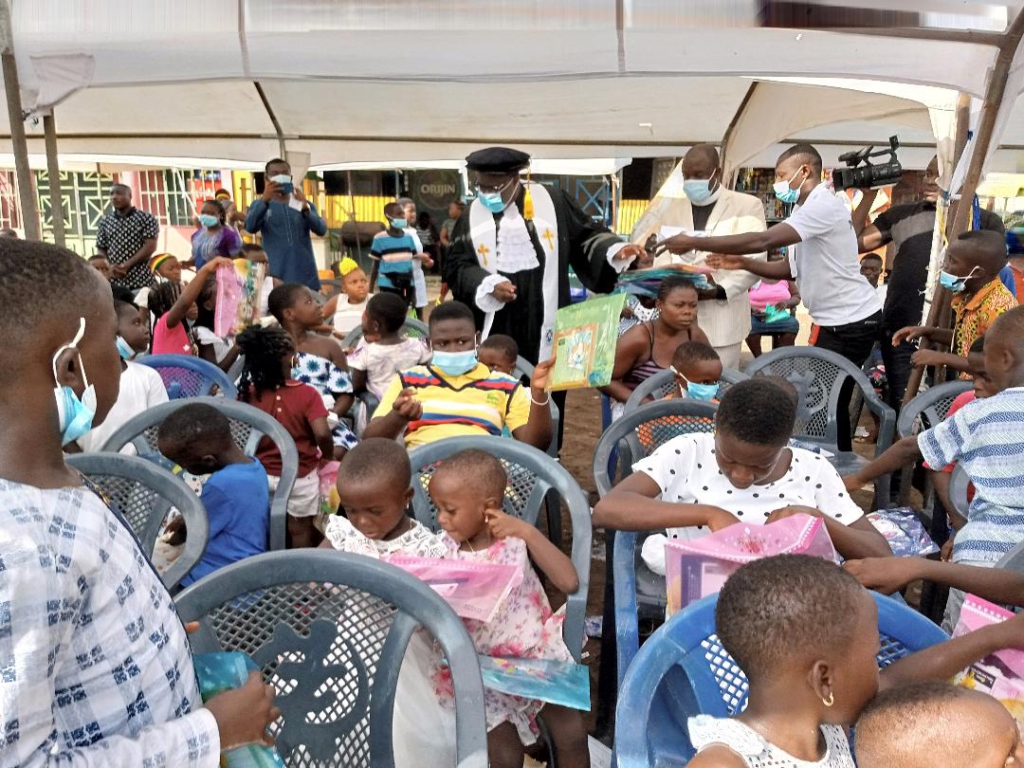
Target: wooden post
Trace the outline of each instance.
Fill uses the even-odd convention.
[[[1024,9],[1021,9],[1010,25],[999,48],[987,86],[978,129],[974,139],[972,157],[960,192],[959,203],[949,209],[953,219],[947,226],[948,241],[952,241],[966,230],[972,210],[972,202],[978,186],[986,157],[992,138],[999,107],[1002,101],[1011,65],[1024,34]],[[943,311],[949,312],[949,292],[936,286],[933,294],[927,325],[940,325]],[[904,399],[905,404],[917,394],[923,375],[923,368],[913,368]],[[958,104],[958,140],[960,130]],[[922,342],[921,349],[931,347]]]
[[[0,62],[2,66],[4,83],[15,163],[17,182],[21,207],[21,217],[26,239],[33,240],[40,240],[40,227],[35,195],[29,162],[17,67],[14,50],[9,0],[0,0]]]
[[[54,241],[57,246],[66,247],[62,199],[62,189],[58,159],[55,120],[52,108],[43,118],[45,144],[49,182],[49,191]]]

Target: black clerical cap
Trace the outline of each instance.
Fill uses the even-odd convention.
[[[489,147],[474,152],[466,157],[467,169],[487,173],[514,173],[530,165],[530,156],[523,152],[505,147]]]

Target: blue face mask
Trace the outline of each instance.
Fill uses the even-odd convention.
[[[799,169],[787,182],[779,181],[774,183],[773,188],[775,194],[778,199],[785,204],[795,203],[799,197],[799,188],[793,189],[790,185],[800,172]],[[806,182],[806,174],[804,179]]]
[[[218,216],[206,214],[200,214],[198,217],[199,222],[203,227],[208,228],[213,227],[220,223],[220,219]]]
[[[270,178],[270,181],[277,183],[281,186],[280,191],[284,194],[290,194],[295,190],[291,176],[287,174],[279,174]]]
[[[966,288],[966,281],[973,276],[978,267],[974,267],[967,276],[962,277],[954,275],[944,270],[940,271],[940,285],[953,293],[962,293]]]
[[[453,352],[433,351],[431,364],[450,376],[460,376],[474,369],[478,363],[477,351],[475,348],[461,352]]]
[[[720,381],[713,384],[706,384],[691,382],[682,374],[672,366],[671,369],[672,373],[686,382],[686,389],[680,387],[681,391],[686,397],[697,401],[708,402],[713,401],[718,395],[720,387]]]
[[[494,192],[488,193],[480,192],[477,197],[483,205],[491,212],[496,214],[503,212],[507,205],[504,201],[500,192]]]
[[[135,355],[135,351],[133,349],[123,337],[119,335],[116,340],[116,345],[121,358],[126,361],[131,359]]]
[[[404,218],[399,218],[395,219],[388,219],[392,227],[398,229],[405,229],[408,225],[408,221]]]
[[[700,206],[709,202],[717,190],[711,190],[713,176],[712,174],[712,179],[683,179],[683,189],[686,196],[692,204]]]
[[[76,349],[84,336],[86,322],[84,318],[80,318],[79,330],[71,343],[58,349],[52,359],[52,368],[55,382],[54,395],[58,413],[59,429],[61,433],[62,447],[91,431],[97,405],[95,386],[89,385],[79,352],[79,364],[85,389],[81,398],[68,386],[61,386],[57,381],[57,361],[61,354],[68,349]]]

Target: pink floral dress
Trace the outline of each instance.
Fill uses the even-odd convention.
[[[479,552],[461,551],[457,542],[446,536],[446,541],[452,549],[451,558],[518,566],[522,568],[523,580],[511,592],[491,622],[486,623],[469,619],[463,619],[479,654],[498,657],[504,656],[563,661],[573,661],[572,656],[562,638],[563,610],[553,613],[539,579],[528,559],[528,551],[524,541],[514,537],[496,541],[487,549]],[[485,689],[485,705],[488,732],[507,720],[515,726],[524,745],[532,744],[539,733],[535,717],[545,703]],[[454,703],[450,671],[447,667],[439,667],[435,674],[434,683],[435,692],[443,705],[453,709]]]

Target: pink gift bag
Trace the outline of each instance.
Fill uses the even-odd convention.
[[[954,678],[955,684],[987,693],[1002,702],[1014,717],[1020,729],[1024,724],[1024,651],[1010,648],[998,651],[974,663]],[[952,636],[956,638],[986,626],[1004,621],[1013,616],[1012,612],[969,593],[965,598],[958,621]]]
[[[781,554],[805,554],[838,562],[838,558],[822,519],[798,514],[768,525],[735,524],[705,537],[693,540],[669,540],[666,545],[667,614],[670,616],[697,600],[720,591],[728,577],[742,565],[755,560]]]
[[[459,617],[486,622],[490,621],[513,588],[521,583],[523,576],[522,569],[518,566],[457,560],[411,557],[400,555],[390,555],[381,559],[410,573],[423,581],[448,602]]]

